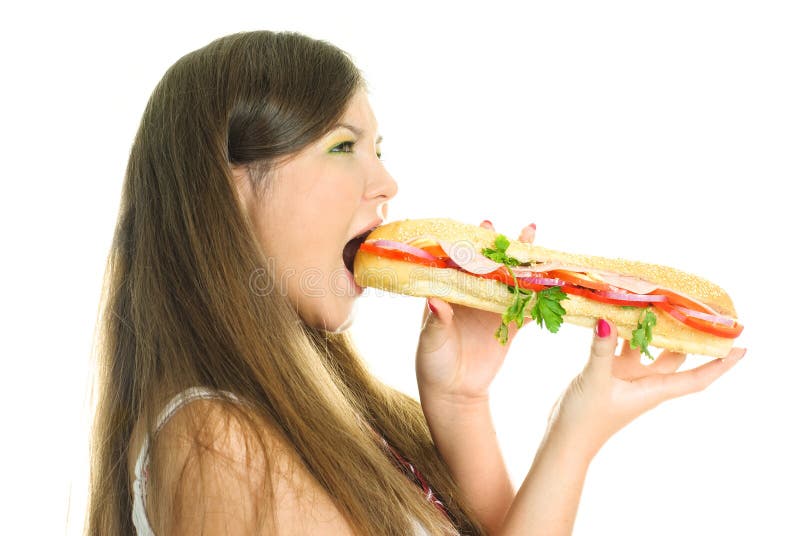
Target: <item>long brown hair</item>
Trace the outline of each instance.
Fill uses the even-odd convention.
[[[96,417],[93,429],[90,502],[86,530],[89,535],[133,534],[132,499],[127,461],[133,427],[143,421],[151,446],[155,421],[167,397],[195,386],[233,393],[243,404],[230,404],[254,433],[267,424],[294,448],[308,470],[326,490],[357,533],[396,535],[411,533],[410,517],[416,517],[434,535],[446,534],[455,526],[463,535],[484,533],[462,502],[455,482],[435,449],[419,402],[372,377],[346,333],[328,333],[305,325],[284,295],[259,290],[276,287],[275,278],[237,199],[229,164],[249,166],[257,192],[267,191],[269,169],[325,134],[342,114],[350,98],[365,83],[349,57],[333,45],[298,34],[261,31],[228,35],[182,57],[166,72],[148,102],[130,154],[112,246],[108,256],[97,333]],[[449,522],[397,468],[374,438],[369,426],[378,431],[421,470],[451,512]],[[148,493],[156,502],[162,490],[156,477],[149,483]],[[254,273],[260,278],[259,289],[253,288]],[[166,461],[152,458],[154,466]]]

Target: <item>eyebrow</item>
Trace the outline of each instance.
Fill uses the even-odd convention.
[[[361,129],[353,125],[346,123],[336,123],[331,130],[334,130],[338,128],[344,128],[349,130],[353,132],[356,136],[362,137],[364,133],[363,129]],[[383,140],[383,136],[379,135],[376,140],[376,144],[380,144]]]

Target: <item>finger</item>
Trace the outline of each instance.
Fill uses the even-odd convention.
[[[601,318],[597,322],[594,332],[594,337],[592,343],[589,360],[585,369],[591,373],[598,373],[606,376],[611,374],[615,353],[617,341],[617,330],[614,324]]]
[[[648,376],[639,380],[642,386],[650,389],[659,400],[665,400],[692,393],[702,391],[731,368],[744,356],[746,349],[740,348],[733,348],[725,358],[716,359],[693,369],[669,374]]]
[[[452,306],[440,298],[430,297],[426,301],[426,306],[423,312],[422,325],[423,329],[427,324],[436,324],[434,323],[448,324],[452,318],[454,313]]]
[[[631,347],[630,340],[624,339],[622,345],[620,352],[620,358],[625,360],[629,360],[639,362],[641,361],[641,351],[639,348],[635,348]]]
[[[522,229],[519,237],[519,241],[529,243],[533,243],[535,237],[536,231],[536,223],[531,223]]]
[[[653,362],[647,365],[646,364],[646,369],[655,373],[664,374],[674,373],[686,361],[686,354],[678,352],[668,351],[662,351],[658,358]]]
[[[483,220],[485,221],[481,222],[480,226],[486,229],[488,229],[494,231],[494,228],[492,223],[488,220]]]
[[[648,374],[647,370],[641,361],[641,351],[637,348],[631,348],[629,340],[623,338],[618,355],[614,360],[613,369],[614,376],[630,381]]]

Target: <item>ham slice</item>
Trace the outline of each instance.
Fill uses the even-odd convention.
[[[548,261],[530,266],[513,267],[512,271],[516,277],[531,277],[535,274],[555,270],[562,270],[587,274],[614,287],[638,294],[647,294],[658,289],[658,285],[633,276],[622,275],[611,272],[555,261]],[[464,240],[453,242],[437,240],[438,244],[456,265],[468,272],[478,275],[483,275],[491,273],[504,266],[504,264],[491,260],[478,251],[471,242]]]
[[[484,275],[495,271],[499,268],[504,266],[504,264],[493,261],[476,250],[472,243],[464,240],[451,243],[445,241],[439,240],[439,245],[452,261],[464,270],[477,275]]]
[[[613,286],[637,294],[648,294],[660,288],[659,285],[643,280],[637,277],[615,274],[608,272],[604,272],[600,273],[592,271],[586,271],[587,274]]]

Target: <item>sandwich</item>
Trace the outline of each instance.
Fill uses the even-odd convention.
[[[501,344],[507,343],[509,326],[514,323],[519,328],[527,317],[554,334],[564,322],[591,328],[600,317],[617,325],[618,335],[652,359],[649,345],[678,352],[724,357],[743,330],[729,296],[722,288],[700,277],[669,267],[641,262],[561,252],[511,239],[490,229],[442,218],[401,220],[382,225],[354,239],[345,250],[345,263],[352,271],[357,285],[413,296],[441,298],[446,301],[501,314],[495,336]]]

